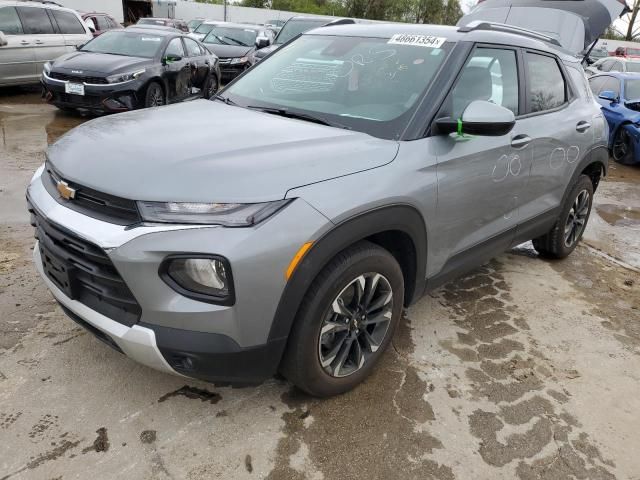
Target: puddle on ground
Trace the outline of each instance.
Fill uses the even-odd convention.
[[[640,164],[632,165],[622,165],[610,159],[608,174],[606,178],[607,181],[630,182],[636,182],[640,183]]]
[[[599,216],[608,223],[613,226],[635,226],[640,225],[640,210],[612,204],[602,204],[596,206],[596,210]]]

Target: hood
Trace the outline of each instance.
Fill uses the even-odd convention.
[[[76,51],[64,55],[55,60],[53,64],[53,70],[68,73],[72,70],[77,71],[82,71],[84,75],[92,73],[97,74],[109,75],[152,64],[153,60],[146,58],[134,57],[88,52]]]
[[[204,45],[213,53],[220,58],[233,58],[242,57],[247,55],[255,48],[254,46],[244,47],[246,46],[226,45],[222,45],[208,43]]]
[[[269,46],[261,49],[256,52],[255,56],[258,58],[262,58],[276,50],[282,45],[279,44],[273,44]]]
[[[48,158],[64,178],[93,189],[128,199],[154,201],[168,201],[248,203],[283,199],[289,189],[381,166],[392,161],[398,150],[398,142],[378,139],[365,134],[277,116],[205,100],[199,100],[163,107],[147,109],[95,119],[72,130],[49,149]]]
[[[624,0],[485,0],[480,2],[466,15],[461,18],[457,25],[465,26],[474,21],[486,21],[507,24],[536,31],[554,38],[566,49],[576,55],[595,42],[613,22],[617,18],[629,10]]]

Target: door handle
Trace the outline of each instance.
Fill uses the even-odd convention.
[[[44,42],[40,40],[36,40],[35,43],[35,44],[40,45],[44,44]]]
[[[586,121],[580,121],[576,126],[576,131],[583,133],[588,130],[591,126],[591,123],[590,123]]]
[[[511,145],[514,148],[523,148],[527,146],[532,140],[532,138],[525,134],[521,134],[516,136],[512,138]]]
[[[23,40],[19,43],[22,45],[28,45],[31,43],[25,40]]]

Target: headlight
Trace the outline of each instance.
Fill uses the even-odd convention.
[[[189,203],[167,202],[151,202],[141,201],[137,204],[143,220],[150,222],[190,224],[212,224],[233,227],[244,227],[254,225],[271,216],[287,204],[289,199],[271,202],[248,204],[233,203],[229,204],[215,203]]]
[[[169,286],[182,295],[202,301],[228,305],[232,305],[235,301],[233,292],[231,271],[228,262],[225,258],[213,255],[201,255],[203,256],[185,254],[185,255],[170,256],[163,262],[160,268],[160,276]]]
[[[230,62],[230,64],[238,64],[245,63],[248,61],[248,57],[247,56],[243,56],[245,57],[232,58]]]
[[[43,66],[43,70],[45,74],[49,74],[51,70],[51,62],[45,62]]]
[[[120,83],[134,80],[136,79],[145,72],[145,69],[141,69],[136,71],[124,73],[117,74],[107,77],[107,82],[111,84],[116,83]]]

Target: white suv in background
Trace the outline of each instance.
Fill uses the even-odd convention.
[[[38,82],[43,68],[43,64],[73,50],[93,38],[90,31],[77,12],[73,10],[39,2],[12,1],[0,0],[0,86],[33,84]]]

